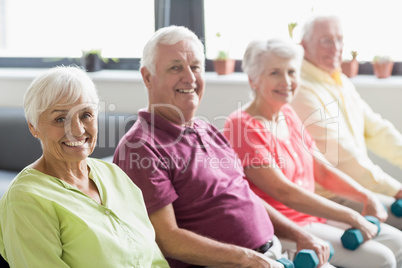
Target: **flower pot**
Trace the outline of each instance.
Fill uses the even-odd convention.
[[[391,76],[394,63],[395,62],[389,61],[387,62],[373,62],[372,64],[374,72],[374,73],[377,77],[378,78],[387,78],[390,76]]]
[[[227,59],[229,60],[214,60],[214,68],[215,72],[219,75],[225,75],[233,73],[235,69],[235,60],[231,59]]]
[[[88,54],[84,56],[83,61],[84,68],[88,71],[86,72],[94,72],[102,70],[102,66],[103,62],[99,55],[95,54]]]
[[[358,73],[359,68],[359,64],[357,60],[355,59],[350,60],[352,61],[347,61],[343,62],[341,66],[342,70],[343,73],[350,78],[356,76]]]

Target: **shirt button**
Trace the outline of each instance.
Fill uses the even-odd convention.
[[[285,140],[285,144],[290,145],[290,141],[289,140]]]
[[[299,154],[295,153],[292,155],[296,158],[299,156],[297,155]]]
[[[106,210],[105,213],[107,215],[109,215],[110,214],[110,210]]]

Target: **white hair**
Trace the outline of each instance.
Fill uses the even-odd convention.
[[[243,59],[242,64],[242,69],[248,76],[251,81],[256,82],[264,69],[264,63],[267,59],[271,53],[272,53],[282,58],[289,59],[296,59],[299,65],[301,65],[304,54],[304,50],[301,46],[296,44],[289,40],[290,41],[279,39],[271,39],[269,40],[257,40],[250,42],[246,49]]]
[[[28,88],[24,96],[24,102],[23,100],[26,120],[35,128],[37,127],[40,115],[49,108],[61,102],[67,105],[71,104],[77,101],[80,96],[84,95],[88,97],[91,103],[98,107],[99,103],[99,97],[95,86],[92,80],[82,68],[70,66],[60,66],[49,69],[45,73],[34,79]]]
[[[307,42],[310,41],[314,31],[314,27],[316,24],[316,23],[324,21],[337,21],[340,25],[340,20],[338,16],[334,15],[330,14],[332,15],[327,14],[329,15],[318,15],[310,17],[305,23],[302,29],[302,40],[307,41]]]
[[[156,68],[156,58],[158,53],[159,45],[161,44],[168,45],[172,45],[184,40],[189,40],[193,42],[198,50],[199,55],[203,69],[204,69],[204,63],[205,59],[204,50],[204,46],[197,36],[193,32],[187,28],[183,26],[178,26],[172,25],[167,27],[162,28],[156,31],[151,39],[147,43],[144,48],[140,68],[146,67],[151,74],[155,76]]]

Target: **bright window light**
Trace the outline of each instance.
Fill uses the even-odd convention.
[[[102,49],[102,55],[106,57],[119,58],[140,58],[145,43],[154,32],[154,1],[143,0],[35,0],[0,0],[0,57],[80,57],[82,50],[97,49]]]
[[[383,0],[379,2],[372,0],[283,0],[279,1],[267,0],[204,0],[205,6],[205,18],[207,58],[214,59],[219,49],[228,50],[231,57],[241,59],[248,43],[254,39],[275,38],[289,38],[288,24],[294,22],[298,24],[294,30],[294,41],[299,42],[302,25],[313,14],[334,14],[339,16],[343,25],[345,45],[343,55],[345,59],[350,57],[351,51],[358,51],[358,61],[371,61],[375,55],[387,55],[396,61],[402,61],[402,40],[399,33],[400,15],[400,0]],[[220,38],[215,37],[217,32],[221,34]]]

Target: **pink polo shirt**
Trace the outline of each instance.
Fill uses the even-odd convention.
[[[181,127],[144,110],[140,110],[138,119],[134,125],[121,140],[114,155],[114,162],[124,170],[138,187],[142,190],[148,212],[151,214],[169,204],[173,205],[177,222],[179,227],[216,240],[253,249],[262,245],[273,237],[274,230],[268,215],[259,197],[253,193],[244,177],[242,165],[226,139],[217,129],[201,120],[195,120],[193,128]],[[190,265],[172,260],[168,260],[171,267],[187,267]]]
[[[310,192],[315,192],[315,186],[313,156],[314,140],[306,131],[302,131],[303,127],[302,123],[292,108],[288,105],[284,105],[281,110],[285,116],[279,120],[285,120],[289,129],[290,137],[284,140],[278,138],[274,135],[265,127],[261,121],[254,118],[246,112],[240,110],[233,112],[225,123],[225,128],[224,133],[239,156],[244,167],[267,165],[275,163],[289,180]],[[299,212],[288,207],[266,194],[256,186],[250,182],[251,189],[259,196],[287,217],[302,226],[312,222],[325,222],[325,219],[312,216]]]

